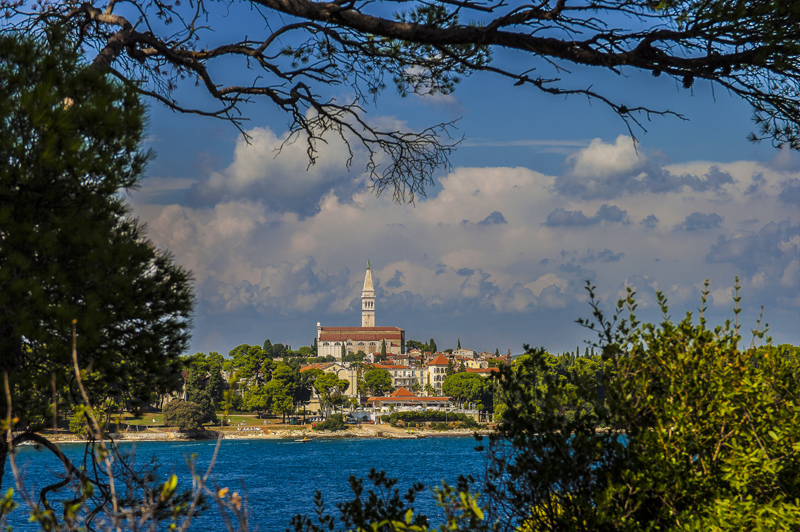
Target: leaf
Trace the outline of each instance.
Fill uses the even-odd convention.
[[[170,498],[173,494],[177,486],[177,476],[173,473],[168,480],[162,485],[161,494],[161,500],[165,501]]]

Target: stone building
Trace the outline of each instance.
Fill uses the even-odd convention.
[[[361,318],[361,327],[323,327],[318,321],[317,326],[317,356],[332,356],[338,360],[342,359],[343,349],[345,354],[361,351],[365,353],[380,353],[385,341],[387,354],[400,354],[405,353],[405,331],[397,327],[375,327],[375,294],[371,271],[371,267],[368,262],[362,294]]]
[[[446,374],[447,367],[450,362],[444,355],[440,354],[427,364],[427,379],[426,386],[431,385],[435,391],[436,394],[441,395],[442,393],[442,387],[447,375]]]

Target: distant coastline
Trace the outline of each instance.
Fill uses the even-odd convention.
[[[487,435],[492,432],[486,429],[477,431],[469,429],[437,430],[404,429],[385,425],[354,425],[343,431],[316,431],[309,427],[302,426],[276,429],[272,427],[248,431],[224,430],[207,430],[191,432],[165,431],[154,432],[122,433],[112,434],[111,438],[118,442],[161,441],[186,441],[218,439],[222,433],[222,439],[238,440],[257,439],[330,439],[369,438],[398,439],[414,439],[452,437],[471,437],[475,434]],[[48,439],[56,443],[83,443],[87,440],[80,439],[71,434],[47,435]]]

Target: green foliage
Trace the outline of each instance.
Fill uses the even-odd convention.
[[[394,412],[386,417],[386,421],[392,424],[396,424],[399,420],[405,423],[414,422],[418,423],[443,421],[450,422],[458,422],[466,427],[471,427],[478,426],[476,422],[468,415],[461,413],[451,413],[438,410],[433,410],[429,409],[424,411],[414,411]],[[382,421],[384,416],[381,416]]]
[[[82,405],[77,405],[72,411],[72,416],[69,420],[69,431],[78,436],[85,438],[94,432],[90,427],[90,422],[87,413],[87,408]],[[102,423],[101,412],[95,412],[95,418]]]
[[[339,379],[334,373],[324,373],[316,378],[313,385],[320,398],[322,406],[328,408],[337,404],[349,386],[349,382],[343,379]]]
[[[198,394],[205,390],[216,408],[221,407],[226,384],[223,379],[221,371],[225,361],[223,356],[216,352],[212,352],[207,356],[203,353],[196,353],[195,355],[180,357],[187,372],[185,388],[188,401],[199,403]]]
[[[333,414],[324,421],[317,424],[313,427],[313,430],[319,431],[323,430],[328,431],[339,431],[346,430],[348,427],[343,418],[344,418],[343,414]]]
[[[133,89],[124,87],[82,64],[58,28],[51,30],[47,46],[15,34],[0,35],[0,193],[0,314],[4,315],[0,329],[0,369],[9,373],[14,411],[23,423],[47,416],[53,376],[59,393],[73,399],[77,397],[71,353],[71,326],[76,321],[80,366],[89,370],[83,383],[93,399],[116,395],[139,404],[162,392],[173,390],[179,385],[178,355],[187,347],[193,299],[189,275],[144,238],[140,224],[129,218],[122,191],[137,186],[147,155],[140,150],[144,110]],[[6,394],[0,394],[0,410],[6,411]],[[4,458],[4,444],[0,444],[0,459]]]
[[[377,397],[381,397],[393,390],[391,373],[384,369],[376,368],[368,371],[364,377],[364,384],[368,392]]]
[[[216,407],[210,395],[207,391],[203,390],[195,395],[191,402],[195,403],[200,408],[201,414],[201,423],[217,423]]]
[[[598,332],[603,361],[604,401],[598,401],[595,372],[575,365],[566,379],[553,370],[553,358],[545,352],[529,349],[516,368],[501,368],[500,384],[507,399],[498,433],[489,439],[490,464],[486,494],[490,517],[530,530],[586,528],[592,530],[687,530],[796,529],[800,524],[797,501],[800,496],[800,403],[797,396],[800,361],[797,349],[775,348],[741,351],[736,320],[711,330],[706,327],[703,306],[697,325],[689,314],[677,324],[670,320],[665,299],[658,294],[664,317],[660,324],[642,324],[635,318],[635,303],[632,292],[608,319],[592,296],[595,320],[582,322]],[[593,404],[593,412],[580,407]],[[596,433],[597,425],[607,428]]]
[[[364,493],[364,481],[353,476],[349,478],[353,499],[337,504],[338,513],[336,517],[326,513],[322,492],[316,492],[314,500],[316,516],[315,520],[299,514],[291,519],[290,528],[298,532],[325,532],[333,530],[338,520],[342,525],[342,530],[385,532],[426,532],[438,529],[431,528],[427,517],[414,511],[414,504],[418,495],[427,489],[422,483],[415,483],[403,494],[396,488],[397,479],[388,478],[384,472],[379,472],[372,468],[367,476],[372,487]],[[455,487],[443,482],[441,487],[433,488],[434,498],[443,515],[444,521],[438,530],[468,530],[474,532],[487,532],[491,529],[480,506],[480,496],[471,493],[469,487],[473,479],[460,476]]]
[[[590,291],[594,320],[581,322],[599,333],[600,361],[588,351],[583,358],[572,352],[557,357],[531,347],[511,366],[502,366],[496,379],[505,401],[495,410],[500,421],[497,432],[488,437],[488,475],[479,500],[466,478],[456,489],[436,491],[439,502],[446,500],[447,530],[582,530],[613,531],[800,530],[800,361],[800,347],[784,346],[740,350],[737,319],[710,330],[704,321],[705,294],[698,324],[688,315],[677,324],[670,320],[665,299],[658,294],[664,317],[660,324],[642,324],[635,318],[633,292],[608,319]],[[411,525],[408,511],[403,518],[376,518],[358,524],[364,530],[426,530],[426,524]],[[443,412],[397,412],[381,419],[408,425],[436,416],[431,428],[445,428]],[[371,498],[364,507],[347,507],[341,520],[366,513],[380,504]],[[320,530],[295,517],[296,530]],[[465,509],[468,520],[452,518]],[[764,335],[756,328],[755,338]]]
[[[230,351],[229,355],[232,359],[232,370],[236,371],[240,376],[242,382],[249,386],[262,386],[270,380],[272,372],[277,365],[271,361],[271,354],[264,351],[261,347],[242,344]],[[272,349],[271,343],[267,346]]]
[[[313,346],[303,346],[299,348],[298,353],[300,357],[306,358],[311,357],[316,355],[316,345]],[[316,337],[314,343],[316,344]]]
[[[492,405],[492,398],[494,391],[494,382],[486,377],[473,373],[460,372],[449,375],[443,383],[442,392],[445,396],[450,397],[460,403],[471,402],[480,402],[488,405]]]
[[[342,358],[342,362],[357,363],[363,362],[366,357],[366,353],[361,350],[354,353],[349,353],[343,356]]]
[[[413,340],[406,340],[406,350],[414,349],[418,349],[422,352],[436,352],[437,348],[436,343],[432,337],[427,344],[419,341]]]
[[[179,399],[175,399],[166,405],[163,409],[163,419],[165,424],[171,426],[177,426],[180,431],[188,431],[201,429],[205,415],[200,406],[195,403]]]

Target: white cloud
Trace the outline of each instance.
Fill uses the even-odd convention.
[[[441,179],[439,193],[412,206],[394,204],[389,197],[376,198],[361,184],[352,190],[325,185],[317,190],[308,182],[323,183],[335,165],[324,162],[319,174],[283,184],[288,174],[303,168],[301,153],[290,148],[285,161],[274,162],[270,149],[281,140],[265,130],[254,151],[239,145],[233,164],[207,186],[244,194],[204,207],[137,204],[137,211],[148,223],[151,237],[196,274],[202,312],[218,315],[250,315],[266,321],[288,315],[296,325],[287,341],[309,338],[317,321],[328,319],[340,325],[358,325],[358,303],[366,260],[371,259],[379,296],[378,322],[388,315],[441,327],[485,327],[490,335],[518,319],[528,319],[533,333],[537,323],[563,311],[573,319],[586,314],[584,280],[596,282],[600,299],[609,304],[624,295],[625,282],[636,288],[643,311],[656,311],[654,291],[663,287],[673,309],[697,309],[703,278],[713,279],[713,306],[730,310],[733,276],[741,275],[749,305],[792,309],[800,283],[800,233],[795,206],[779,200],[782,184],[795,176],[789,171],[749,162],[697,162],[669,166],[635,153],[630,140],[619,136],[613,145],[597,140],[568,159],[570,176],[589,182],[625,172],[630,177],[646,163],[648,175],[682,176],[674,186],[631,188],[628,181],[612,201],[600,195],[588,197],[565,194],[554,186],[562,176],[549,176],[524,168],[457,168]],[[604,212],[602,223],[546,225],[549,215],[559,209],[592,217]],[[695,213],[716,216],[700,231],[672,231]],[[274,206],[274,197],[301,199],[315,208],[302,214]],[[254,182],[273,193],[269,198],[245,193]],[[653,228],[638,223],[652,215],[659,220]],[[269,160],[277,166],[274,175],[261,172]],[[213,326],[199,335],[225,335]]]
[[[582,149],[567,158],[568,163],[571,164],[571,173],[576,177],[586,180],[590,189],[593,181],[603,179],[623,173],[628,173],[644,169],[646,158],[637,151],[636,141],[625,135],[619,135],[613,144],[606,143],[598,138],[592,140],[588,147]]]

